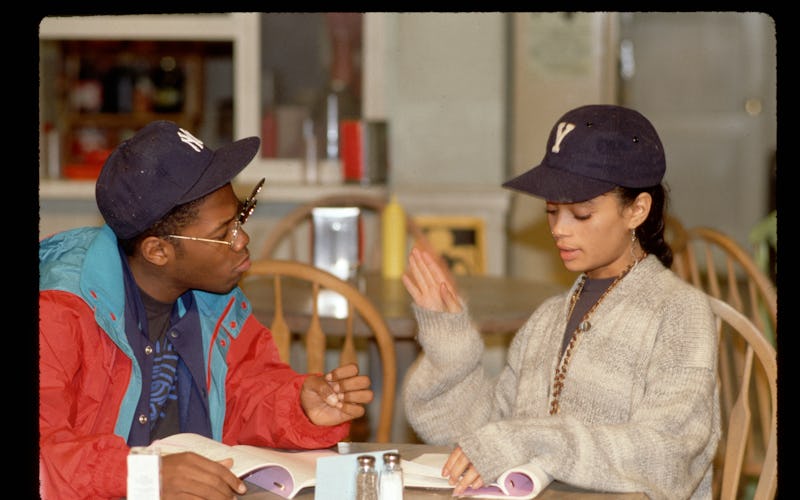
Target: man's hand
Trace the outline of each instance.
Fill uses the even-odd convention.
[[[234,475],[229,468],[233,466],[233,459],[229,458],[218,462],[213,461],[192,452],[165,455],[161,457],[161,498],[166,500],[195,498],[213,500],[229,500],[236,495],[242,495],[247,491],[244,482]]]
[[[359,370],[356,364],[351,363],[337,368],[328,373],[323,377],[313,375],[306,378],[303,384],[300,396],[301,404],[307,416],[314,424],[327,426],[336,425],[362,416],[365,412],[364,404],[371,402],[374,396],[373,392],[370,388],[371,382],[368,376],[358,374]]]

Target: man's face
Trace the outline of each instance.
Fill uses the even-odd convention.
[[[236,196],[231,185],[227,184],[206,197],[198,206],[198,216],[196,220],[182,229],[179,236],[201,238],[196,240],[182,238],[169,239],[175,248],[175,258],[169,267],[172,278],[181,288],[201,290],[218,293],[227,293],[237,284],[243,273],[249,269],[250,261],[248,248],[249,236],[237,222],[241,206],[240,200]],[[238,226],[238,230],[234,241],[233,233]],[[218,242],[205,241],[201,239],[217,240]],[[224,243],[233,241],[231,245]]]

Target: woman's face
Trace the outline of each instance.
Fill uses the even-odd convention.
[[[563,203],[547,202],[546,207],[548,223],[561,259],[568,270],[576,272],[585,272],[592,279],[615,277],[634,261],[631,251],[632,245],[632,229],[641,222],[633,217],[635,204],[624,208],[619,197],[612,191],[584,202],[576,203]],[[635,254],[640,255],[640,250]]]

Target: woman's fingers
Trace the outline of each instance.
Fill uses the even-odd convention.
[[[440,286],[440,294],[448,312],[453,313],[457,313],[461,312],[462,308],[461,303],[459,299],[454,293],[446,282],[442,282]]]
[[[483,482],[475,467],[470,464],[464,471],[460,477],[459,477],[454,489],[453,494],[455,496],[462,494],[469,488],[478,488],[483,486]]]
[[[422,258],[423,253],[420,250],[413,248],[409,257],[409,265],[407,270],[403,277],[403,281],[407,289],[414,300],[419,306],[434,310],[444,310],[444,305],[441,300],[436,283]]]
[[[402,275],[402,280],[407,290],[416,304],[422,307],[436,311],[456,313],[461,312],[462,308],[461,302],[448,275],[434,256],[428,252],[415,247],[410,251],[407,271]]]

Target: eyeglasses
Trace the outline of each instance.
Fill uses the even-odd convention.
[[[222,244],[232,247],[236,242],[240,233],[240,228],[247,220],[254,210],[257,203],[256,197],[262,188],[266,178],[262,178],[255,187],[249,197],[241,203],[241,207],[237,216],[234,220],[230,233],[230,237],[228,240],[222,239],[212,239],[197,237],[169,234],[165,237],[180,239],[213,243]]]

